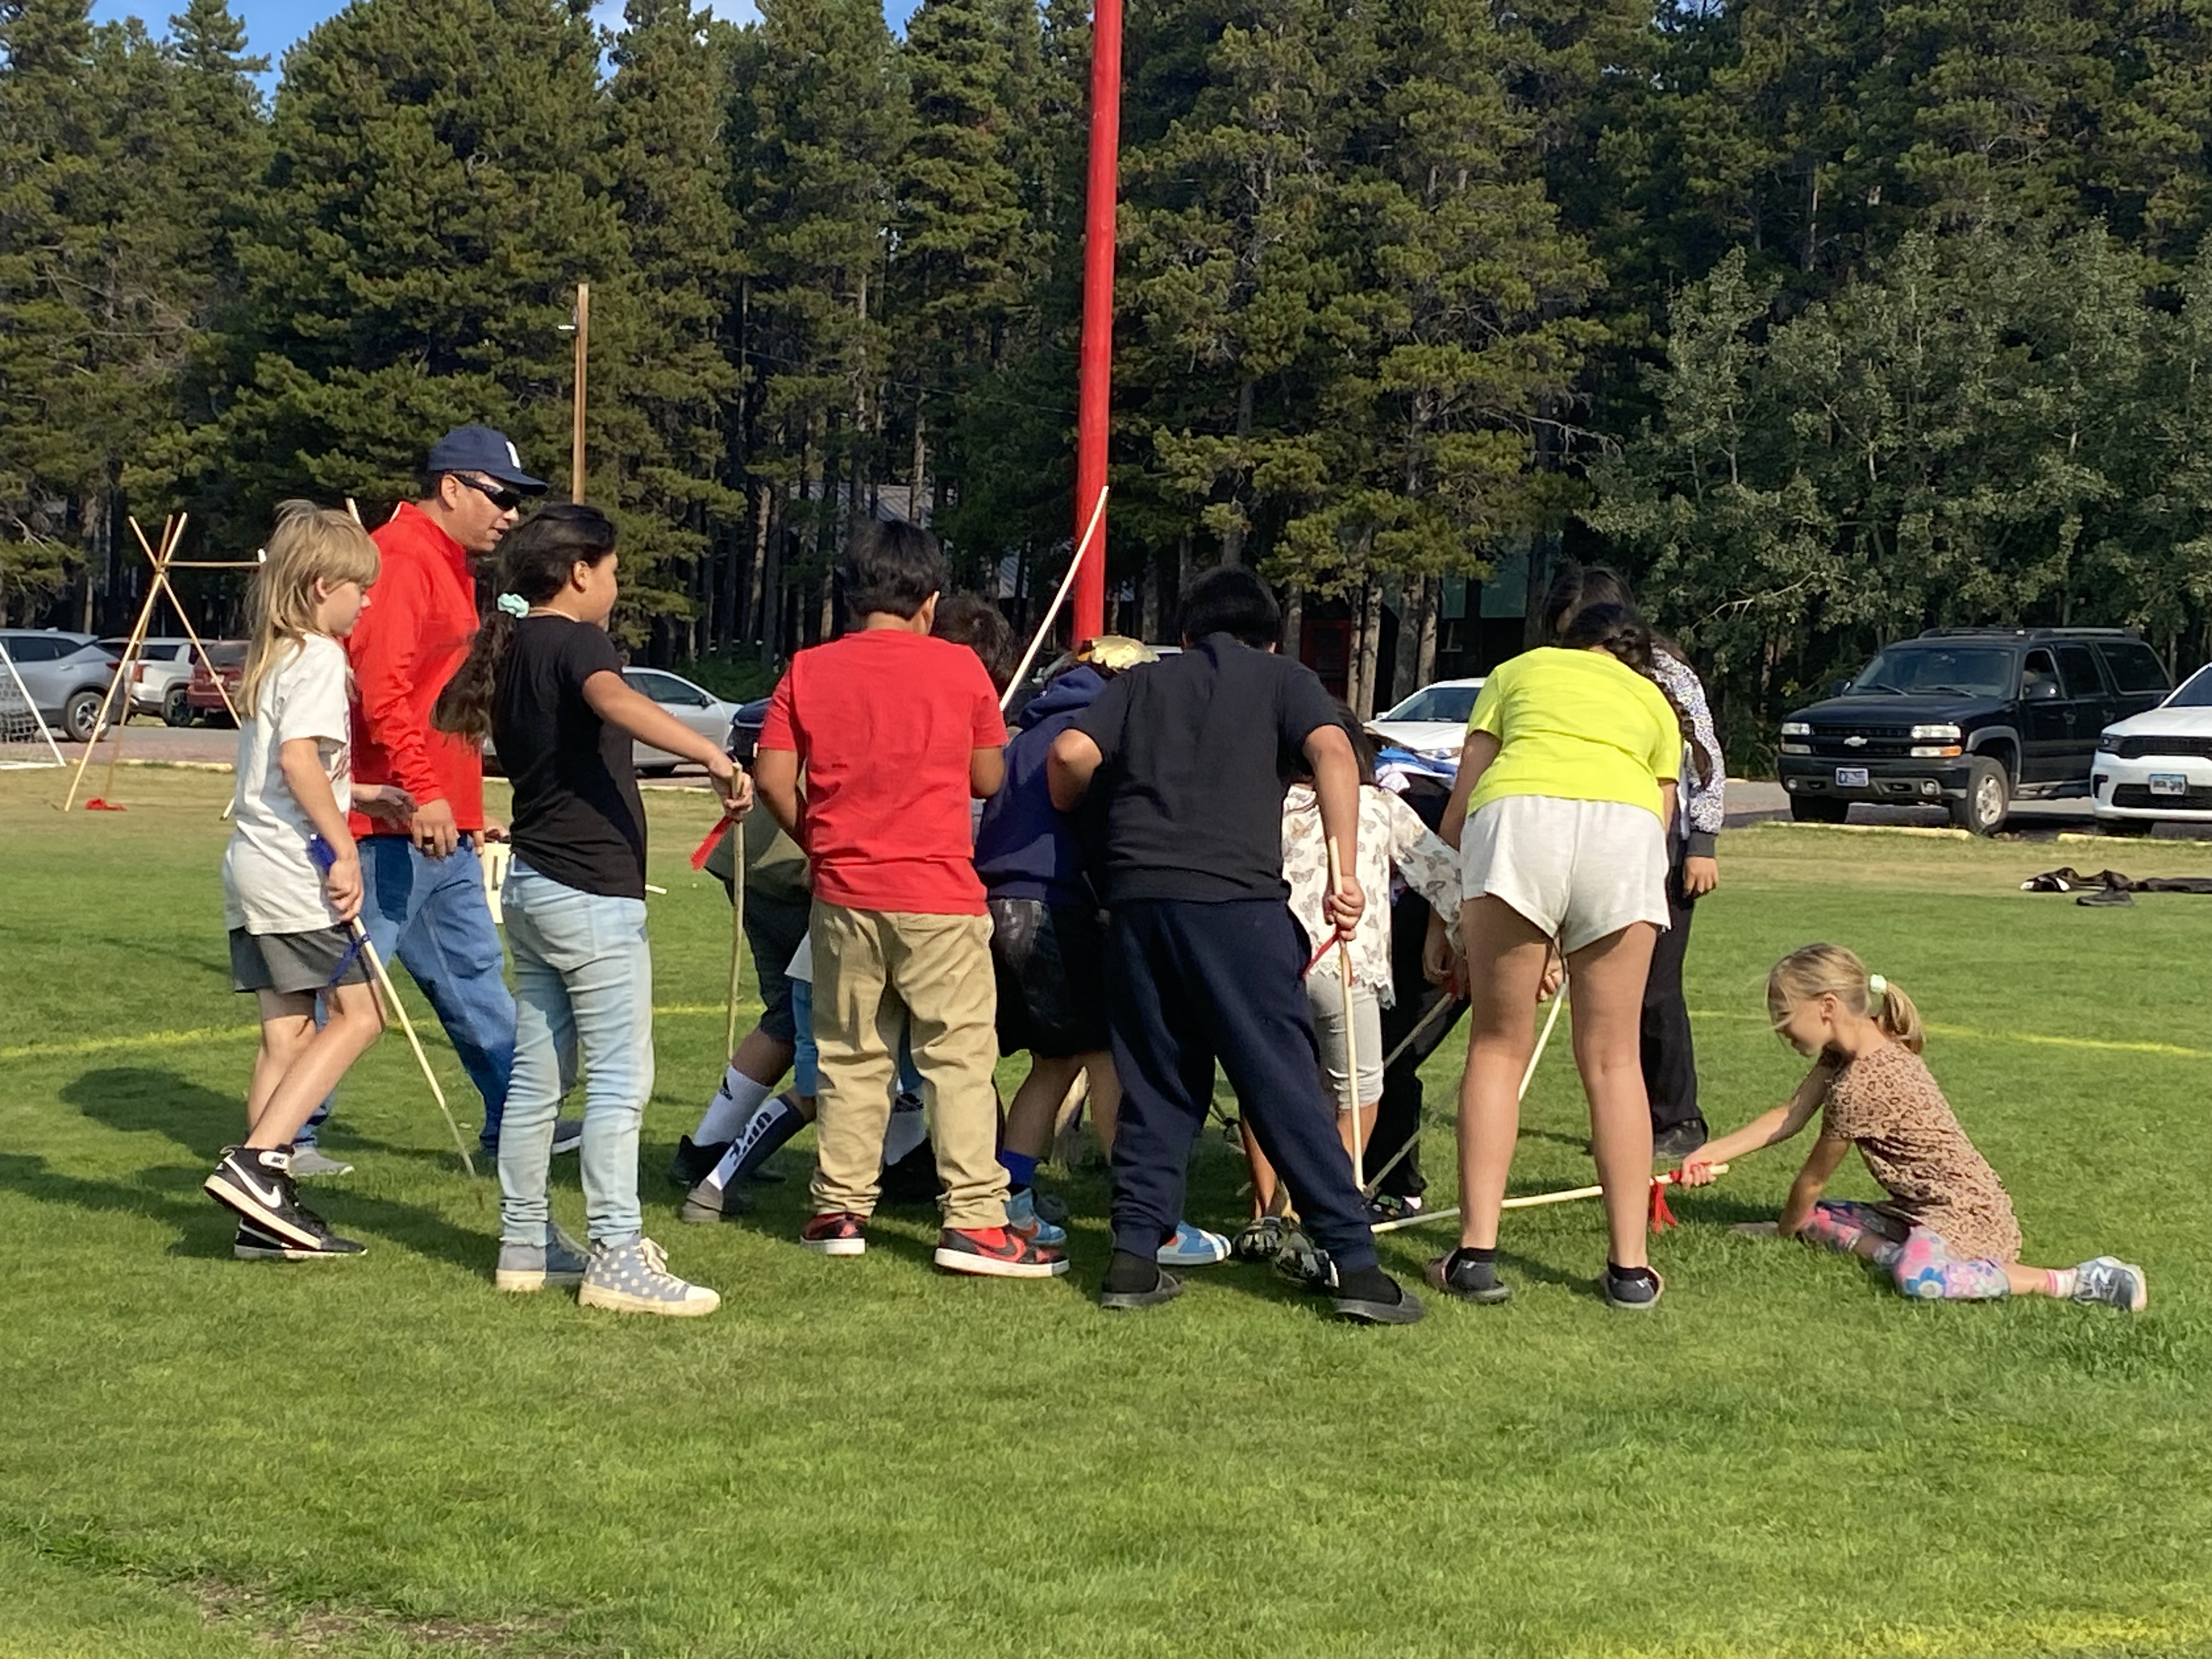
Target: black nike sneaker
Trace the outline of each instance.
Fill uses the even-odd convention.
[[[321,1217],[301,1203],[289,1169],[289,1149],[228,1148],[203,1187],[211,1196],[249,1222],[295,1248],[319,1251],[334,1235]]]
[[[234,1255],[238,1260],[300,1261],[347,1257],[365,1254],[365,1247],[357,1242],[327,1233],[319,1247],[306,1248],[290,1243],[254,1222],[240,1220],[234,1244]]]

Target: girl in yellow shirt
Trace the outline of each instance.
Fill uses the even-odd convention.
[[[1612,1306],[1649,1309],[1662,1289],[1645,1257],[1645,1208],[1652,1139],[1639,1053],[1640,1005],[1655,940],[1669,922],[1665,895],[1668,836],[1688,723],[1653,677],[1650,630],[1626,605],[1606,604],[1583,609],[1563,630],[1559,646],[1535,648],[1489,675],[1474,711],[1443,833],[1462,853],[1465,901],[1461,915],[1473,1020],[1459,1115],[1462,1244],[1428,1268],[1436,1288],[1474,1302],[1503,1302],[1510,1292],[1494,1273],[1499,1215],[1518,1131],[1518,1087],[1534,1046],[1536,994],[1555,940],[1571,978],[1574,1050],[1590,1106],[1594,1145],[1612,1243],[1602,1287]],[[1711,760],[1693,746],[1703,775]]]

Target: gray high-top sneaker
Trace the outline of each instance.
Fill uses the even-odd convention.
[[[619,1311],[696,1317],[714,1312],[720,1303],[717,1291],[686,1282],[667,1272],[665,1251],[651,1239],[641,1237],[626,1244],[611,1246],[593,1243],[578,1295],[579,1304]]]
[[[549,1286],[578,1286],[583,1280],[589,1260],[585,1249],[556,1224],[549,1221],[543,1246],[501,1243],[495,1278],[495,1288],[503,1292],[538,1291]]]

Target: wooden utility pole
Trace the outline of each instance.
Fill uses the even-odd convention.
[[[577,283],[574,319],[574,393],[572,422],[572,501],[580,503],[585,500],[586,455],[586,408],[589,311],[589,283]]]

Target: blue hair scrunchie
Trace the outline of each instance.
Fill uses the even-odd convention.
[[[495,602],[497,609],[512,617],[520,619],[526,616],[530,608],[528,603],[519,594],[511,592],[499,594]]]

